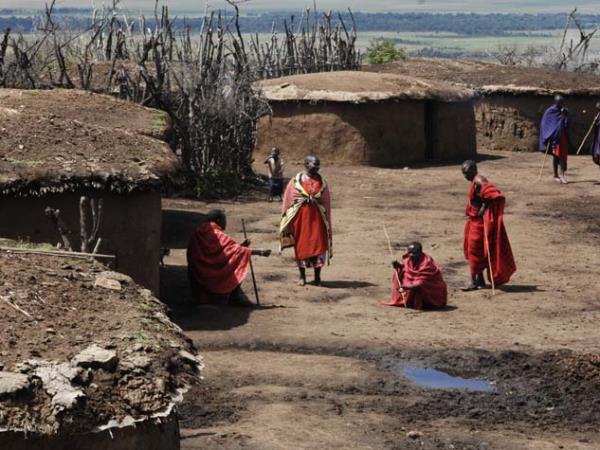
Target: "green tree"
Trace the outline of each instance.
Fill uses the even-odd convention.
[[[367,49],[367,59],[370,64],[384,64],[399,60],[403,60],[407,58],[406,52],[402,49],[397,47],[393,40],[383,39],[371,41],[370,45]]]

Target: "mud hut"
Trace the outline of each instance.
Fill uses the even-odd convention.
[[[203,363],[181,330],[167,318],[164,305],[147,290],[137,285],[128,276],[107,270],[105,266],[88,256],[38,254],[35,249],[0,250],[2,281],[0,288],[0,447],[4,450],[174,450],[179,449],[179,429],[175,408],[187,390],[199,382]]]
[[[459,87],[465,87],[476,90],[480,94],[475,105],[475,114],[477,130],[477,148],[481,150],[536,151],[539,139],[539,123],[546,108],[551,105],[555,94],[563,94],[572,117],[571,142],[572,146],[578,146],[585,135],[595,114],[595,104],[600,98],[600,76],[592,74],[561,71],[547,68],[532,68],[473,61],[425,58],[410,58],[404,61],[382,66],[365,66],[364,70],[390,74],[408,74],[433,81],[448,81]]]
[[[280,147],[288,159],[299,159],[309,153],[316,153],[327,161],[392,167],[430,159],[438,160],[471,157],[476,153],[475,138],[475,125],[471,91],[453,87],[445,83],[427,81],[407,76],[358,72],[333,72],[291,76],[261,82],[258,87],[269,101],[273,114],[259,121],[255,154],[258,159],[266,155],[272,146]]]
[[[105,96],[83,92],[58,90],[44,91],[1,90],[0,96],[0,237],[55,244],[60,243],[76,251],[89,247],[86,251],[114,255],[116,259],[116,269],[131,276],[135,281],[157,293],[159,285],[161,214],[161,186],[177,172],[176,158],[168,145],[156,138],[165,139],[169,131],[169,122],[163,113]]]

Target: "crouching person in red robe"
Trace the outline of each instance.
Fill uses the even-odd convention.
[[[224,210],[213,210],[208,213],[206,221],[198,226],[189,241],[187,252],[188,274],[194,301],[200,304],[212,303],[217,304],[232,304],[242,306],[251,306],[252,304],[243,293],[240,287],[247,274],[252,255],[269,257],[272,250],[264,249],[249,249],[250,242],[246,240],[240,245],[225,233],[226,225],[226,216]]]
[[[319,174],[320,166],[320,160],[315,156],[306,156],[305,161],[305,171],[297,174],[288,184],[284,195],[282,209],[282,218],[280,224],[280,234],[281,250],[288,247],[294,247],[300,276],[299,285],[306,285],[306,268],[314,267],[314,285],[321,285],[321,269],[332,256],[331,204],[329,187],[325,179]]]
[[[394,261],[392,265],[395,270],[391,295],[391,302],[385,305],[404,307],[416,309],[437,308],[444,307],[447,303],[447,286],[439,268],[433,259],[422,251],[422,246],[418,241],[408,245],[408,251],[402,258],[402,262]]]
[[[463,162],[462,173],[471,184],[466,210],[467,221],[464,233],[464,254],[469,263],[471,278],[471,282],[462,290],[469,291],[485,288],[485,283],[483,273],[487,270],[488,280],[497,286],[507,283],[516,270],[516,266],[508,236],[503,221],[503,215],[505,203],[505,197],[499,190],[484,177],[478,174],[477,164],[470,160]]]

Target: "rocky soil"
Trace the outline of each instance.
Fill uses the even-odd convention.
[[[0,318],[0,429],[52,434],[65,433],[81,433],[168,414],[183,392],[197,382],[202,363],[180,329],[168,319],[165,307],[148,291],[137,286],[128,276],[109,271],[99,263],[84,259],[0,251]]]

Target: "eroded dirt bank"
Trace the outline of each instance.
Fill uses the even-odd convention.
[[[165,244],[173,249],[163,276],[163,297],[172,307],[176,319],[206,357],[206,381],[182,408],[183,448],[270,448],[595,449],[600,445],[599,424],[600,361],[597,325],[600,313],[600,300],[595,279],[599,260],[600,174],[587,156],[570,159],[572,185],[558,186],[548,177],[537,183],[540,155],[499,153],[484,156],[480,170],[504,191],[509,201],[505,218],[519,269],[509,286],[501,288],[493,298],[489,290],[465,294],[458,289],[466,280],[467,267],[462,255],[464,197],[468,187],[456,165],[396,170],[356,167],[322,167],[333,188],[335,243],[334,263],[324,271],[325,286],[295,287],[296,272],[290,254],[255,261],[264,307],[253,310],[189,307],[185,276],[185,246],[188,235],[209,207],[225,207],[230,215],[229,233],[241,239],[240,218],[245,218],[255,245],[275,248],[279,204],[267,204],[255,196],[216,205],[175,200],[165,201]],[[389,256],[381,224],[386,223],[398,253],[405,244],[417,238],[441,266],[450,288],[450,308],[423,313],[379,306],[389,296]],[[491,392],[430,391],[416,386],[401,375],[405,364],[442,369],[453,375],[484,378],[494,384]]]

